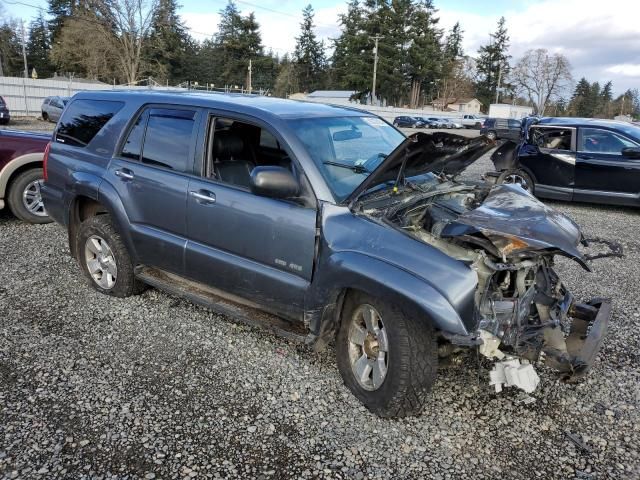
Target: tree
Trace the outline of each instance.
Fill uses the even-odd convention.
[[[193,60],[196,54],[197,45],[189,34],[177,12],[178,6],[176,0],[159,0],[158,7],[153,14],[149,36],[143,54],[144,62],[147,67],[146,74],[173,83],[179,83],[190,79],[196,75],[193,67]]]
[[[509,38],[507,31],[505,18],[502,16],[498,22],[497,28],[495,33],[491,35],[491,42],[487,45],[481,46],[478,51],[479,55],[476,61],[477,78],[476,85],[476,97],[485,105],[493,104],[497,91],[499,78],[502,87],[506,88],[506,83],[504,79],[508,78],[510,70],[508,50],[509,46]]]
[[[545,49],[528,50],[520,61],[515,66],[511,80],[516,87],[524,91],[532,105],[536,114],[544,115],[546,108],[552,100],[559,98],[560,94],[566,89],[572,80],[570,63],[562,54],[551,54]]]
[[[3,18],[0,22],[0,55],[1,69],[4,76],[22,76],[24,70],[21,46],[21,34],[19,33],[21,28],[17,21],[11,19]]]
[[[258,24],[253,13],[243,17],[235,4],[230,0],[227,5],[220,13],[221,17],[218,27],[218,32],[212,45],[213,49],[208,54],[216,58],[220,66],[220,71],[214,81],[227,85],[238,86],[247,84],[247,79],[249,60],[256,61],[264,56]]]
[[[143,68],[143,51],[149,41],[149,37],[153,16],[158,7],[157,0],[111,0],[107,2],[92,2],[89,9],[73,3],[71,9],[73,14],[65,18],[55,40],[52,56],[58,65],[68,68],[72,66],[82,73],[89,72],[99,78],[110,80],[109,73],[130,84],[136,83]],[[103,64],[99,64],[101,55]],[[84,54],[78,54],[81,50]]]
[[[114,50],[115,42],[109,37],[105,38],[100,20],[91,12],[78,12],[75,16],[66,19],[61,27],[56,42],[52,48],[50,58],[53,63],[62,71],[91,79],[102,80],[110,82],[116,77],[120,80],[124,78],[122,71],[117,67],[117,57]],[[101,25],[98,30],[95,25]]]
[[[56,71],[49,58],[51,49],[50,33],[49,28],[41,12],[30,24],[29,31],[29,36],[26,48],[27,52],[27,59],[28,65],[31,70],[35,68],[40,78],[45,78],[50,77]]]
[[[472,95],[473,91],[469,84],[471,80],[469,73],[474,71],[472,59],[468,58],[463,58],[462,39],[463,32],[459,23],[456,23],[450,31],[445,40],[443,51],[443,59],[439,91],[442,108],[444,111],[449,104],[456,101],[462,97]]]
[[[364,24],[363,11],[358,0],[351,0],[348,5],[346,14],[339,14],[338,21],[341,27],[341,34],[337,39],[333,40],[334,50],[332,61],[332,73],[334,85],[339,88],[360,91],[364,91],[371,87],[372,63],[369,57],[371,43],[367,34],[363,29]]]
[[[591,92],[591,85],[586,78],[582,77],[576,85],[569,106],[569,113],[574,116],[583,117],[588,117],[591,113],[588,106]]]
[[[303,20],[300,25],[301,29],[300,34],[296,39],[296,44],[294,52],[294,56],[295,70],[298,78],[299,88],[303,91],[311,91],[321,87],[324,83],[326,72],[326,59],[324,53],[324,47],[323,43],[318,41],[314,29],[314,14],[313,7],[309,4],[303,10]]]
[[[438,27],[439,20],[436,16],[437,11],[434,7],[432,0],[424,0],[417,4],[409,6],[412,12],[408,26],[408,37],[410,44],[407,50],[407,62],[406,73],[410,83],[409,106],[414,109],[419,105],[424,84],[434,82],[440,70],[441,44],[442,31]],[[459,59],[462,50],[461,43],[461,31],[457,23],[452,33],[456,38],[452,38],[451,51],[452,58],[448,61],[448,74],[452,73],[454,65]]]

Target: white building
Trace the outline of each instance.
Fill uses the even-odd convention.
[[[493,118],[518,119],[518,120],[528,116],[532,115],[533,111],[532,107],[516,105],[506,104],[490,104],[488,116]]]

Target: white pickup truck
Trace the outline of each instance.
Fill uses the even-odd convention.
[[[471,128],[480,129],[484,122],[485,118],[478,115],[472,114],[467,114],[456,120],[456,122],[460,123],[466,128]]]

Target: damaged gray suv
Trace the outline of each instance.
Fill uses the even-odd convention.
[[[346,385],[366,407],[380,416],[395,417],[419,413],[436,378],[438,354],[459,347],[478,347],[480,353],[497,361],[490,379],[497,389],[512,384],[530,392],[540,382],[531,364],[541,356],[567,378],[585,374],[597,353],[610,318],[610,303],[602,298],[579,304],[553,271],[554,256],[565,256],[590,269],[579,249],[583,234],[571,219],[545,206],[518,186],[462,183],[451,178],[494,146],[485,138],[469,139],[447,133],[404,135],[378,117],[354,109],[244,95],[119,92],[81,92],[72,99],[57,126],[45,159],[45,180],[42,193],[48,213],[68,230],[70,249],[91,286],[105,294],[126,298],[152,285],[241,320],[320,347],[334,341],[338,367]]]

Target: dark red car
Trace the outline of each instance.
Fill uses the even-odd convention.
[[[45,210],[42,200],[40,189],[43,179],[43,159],[45,150],[51,138],[51,133],[40,133],[0,130],[0,210],[7,205],[15,216],[30,223],[47,223],[51,221]]]

